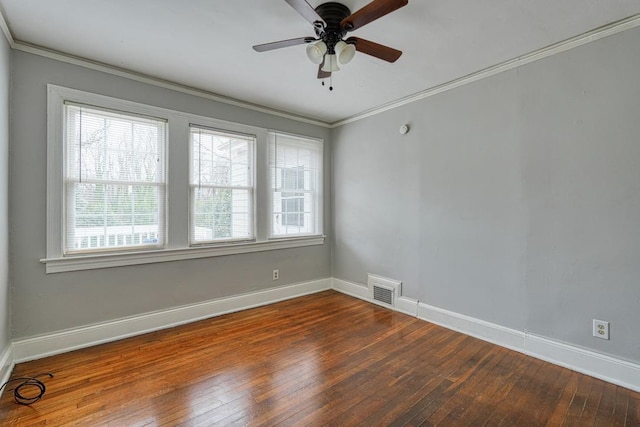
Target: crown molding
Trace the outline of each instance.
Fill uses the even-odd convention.
[[[15,48],[15,41],[9,27],[6,19],[5,16],[4,10],[3,10],[0,5],[0,28],[6,39],[8,43],[11,48]]]
[[[565,40],[517,57],[486,68],[462,77],[397,100],[352,116],[343,120],[331,123],[330,127],[334,128],[385,112],[459,87],[533,62],[583,45],[633,28],[640,26],[640,13],[614,22]]]
[[[173,82],[156,77],[113,66],[107,64],[68,54],[17,40],[13,42],[12,49],[75,65],[151,85],[226,104],[254,111],[326,128],[330,127],[329,123],[319,120],[302,116],[236,99],[193,87]]]
[[[467,75],[399,99],[334,122],[328,122],[283,111],[243,101],[140,73],[56,51],[14,39],[2,10],[0,10],[0,27],[12,49],[41,56],[152,85],[238,107],[326,128],[335,128],[379,114],[492,76],[569,50],[606,37],[640,26],[640,14],[636,14],[548,46],[486,68]]]

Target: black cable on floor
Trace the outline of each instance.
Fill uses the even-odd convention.
[[[16,403],[23,405],[30,405],[40,400],[44,394],[46,390],[45,384],[36,378],[46,375],[53,379],[53,373],[42,373],[31,377],[20,377],[11,379],[0,386],[0,392],[7,384],[22,380],[14,389],[7,389],[7,391],[14,391],[14,399]],[[36,396],[25,396],[23,393],[26,387],[34,387],[40,390]]]

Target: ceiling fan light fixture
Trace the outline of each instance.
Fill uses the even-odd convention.
[[[252,48],[258,52],[262,52],[299,45],[306,44],[306,54],[311,62],[318,65],[317,77],[325,84],[324,80],[328,78],[331,84],[332,73],[340,70],[340,66],[348,64],[355,56],[356,51],[391,63],[395,61],[402,55],[401,51],[358,37],[350,37],[343,41],[347,33],[358,29],[408,4],[409,0],[369,0],[365,6],[353,13],[346,5],[333,1],[324,2],[315,7],[311,6],[307,0],[285,0],[292,8],[312,25],[314,30],[315,36],[301,37],[256,45]]]
[[[314,44],[309,44],[306,49],[307,56],[312,63],[317,64],[321,64],[323,60],[325,54],[327,50],[327,46],[322,40]]]
[[[321,70],[325,72],[332,72],[339,71],[340,69],[338,65],[337,55],[333,54],[328,54],[326,55],[325,56],[325,60]]]
[[[334,49],[335,49],[336,55],[340,64],[344,65],[350,62],[354,58],[356,51],[355,45],[347,43],[341,40],[342,41],[337,42]]]

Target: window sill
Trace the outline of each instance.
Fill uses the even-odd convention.
[[[133,252],[113,254],[98,254],[56,258],[41,259],[40,262],[46,264],[46,274],[55,273],[116,267],[194,259],[256,252],[319,245],[324,244],[325,236],[312,236],[303,238],[278,239],[261,242],[253,242],[230,244],[216,246],[158,250]]]

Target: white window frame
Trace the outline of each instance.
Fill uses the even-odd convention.
[[[316,181],[317,187],[314,192],[311,192],[313,199],[313,215],[312,220],[315,224],[316,232],[308,233],[276,234],[274,229],[272,220],[273,214],[273,206],[274,188],[273,188],[270,175],[269,180],[269,237],[271,240],[284,239],[298,239],[319,236],[323,236],[323,209],[324,191],[323,187],[324,179],[324,141],[321,139],[272,130],[269,133],[268,150],[271,151],[271,147],[275,139],[278,135],[295,139],[300,139],[310,144],[317,144],[320,162],[320,166],[317,172]],[[271,158],[268,162],[270,174],[272,169],[275,165],[271,165]]]
[[[300,216],[300,212],[294,213],[283,213],[282,222],[284,226],[294,225],[295,226],[304,226],[304,215]],[[295,201],[295,206],[302,206],[302,212],[304,212],[304,195],[297,194],[292,196],[283,194],[281,197],[281,206],[287,205],[287,210],[290,203],[288,202]],[[295,171],[296,175],[295,178],[298,189],[302,190],[304,187],[304,172],[302,176],[302,189],[299,188],[300,180],[299,171],[300,167],[299,166],[295,168],[285,168],[281,169],[281,178],[282,182],[286,182],[289,178],[287,174]],[[296,221],[291,221],[290,216],[293,215]],[[292,191],[295,193],[299,193],[299,191]],[[291,225],[290,221],[296,223]],[[285,215],[287,215],[287,219],[285,220]],[[283,212],[286,209],[282,208]]]
[[[81,270],[85,270],[211,257],[319,245],[324,244],[325,236],[321,234],[322,221],[320,217],[320,233],[316,235],[273,239],[271,235],[269,215],[271,202],[268,157],[268,137],[270,130],[128,101],[50,84],[47,88],[47,223],[46,258],[39,260],[45,265],[47,274]],[[126,249],[122,251],[69,254],[65,255],[63,251],[64,213],[64,102],[69,102],[129,113],[160,118],[167,121],[168,130],[165,151],[166,200],[165,205],[165,246],[160,249]],[[231,242],[217,244],[191,246],[189,240],[190,225],[189,166],[190,154],[189,127],[190,123],[227,131],[255,135],[256,139],[254,154],[254,226],[255,238],[249,241]],[[323,199],[321,194],[319,214],[322,214]]]
[[[144,248],[153,249],[160,249],[165,246],[166,218],[166,170],[167,124],[166,120],[125,111],[115,111],[108,109],[76,103],[66,101],[63,107],[65,111],[63,116],[66,124],[67,121],[68,107],[84,107],[97,111],[101,111],[108,115],[111,113],[119,114],[134,118],[150,119],[163,123],[162,141],[160,142],[161,150],[158,154],[161,162],[162,182],[152,184],[161,189],[160,193],[164,195],[159,202],[160,212],[157,213],[160,220],[158,235],[160,241],[155,244],[151,243],[146,245],[129,245],[120,247],[114,246],[106,246],[93,249],[89,248],[85,249],[75,249],[68,247],[68,242],[65,236],[69,238],[69,224],[72,213],[72,201],[69,197],[69,188],[73,180],[68,177],[69,169],[69,165],[65,163],[68,159],[67,150],[69,150],[68,142],[68,135],[63,135],[64,140],[63,145],[63,174],[65,183],[63,186],[63,196],[65,200],[65,208],[63,208],[63,215],[66,219],[63,224],[63,251],[66,256],[73,255],[92,254],[100,252],[118,252],[134,250],[139,250]],[[115,182],[107,180],[94,180],[95,183],[114,184],[126,184],[126,182]],[[78,182],[83,182],[81,174]],[[108,236],[104,236],[105,241]]]
[[[189,194],[190,198],[189,203],[189,217],[190,221],[189,226],[189,242],[190,246],[197,246],[223,244],[238,242],[250,242],[255,241],[256,237],[255,207],[256,203],[256,146],[257,136],[255,135],[214,128],[196,123],[190,123],[189,144],[189,175],[190,179],[189,190]],[[249,235],[245,238],[237,238],[215,239],[208,241],[193,241],[193,232],[192,228],[195,222],[195,213],[193,208],[194,204],[193,196],[194,188],[198,185],[191,182],[194,153],[191,138],[191,129],[200,129],[214,133],[236,135],[240,137],[248,137],[254,140],[247,143],[251,151],[249,158],[251,166],[250,186],[241,188],[247,190],[250,196],[249,217],[249,224],[251,228]],[[210,188],[227,188],[227,189],[240,188],[232,185],[225,186],[209,185]]]

